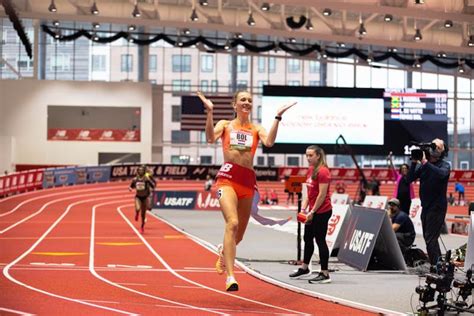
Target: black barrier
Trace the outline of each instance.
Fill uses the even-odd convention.
[[[370,269],[406,270],[406,266],[389,218],[385,210],[355,206],[352,209],[351,214],[338,255],[340,261],[363,271]]]
[[[197,193],[197,191],[155,191],[153,198],[153,208],[160,209],[195,209]]]
[[[208,166],[186,165],[156,164],[147,164],[148,170],[157,178],[181,179],[198,180],[205,180],[208,175],[215,177],[221,166]],[[111,166],[110,176],[111,180],[124,179],[134,177],[140,164],[128,164],[124,165],[117,165]],[[278,168],[266,167],[256,167],[255,170],[256,176],[258,181],[278,181]]]

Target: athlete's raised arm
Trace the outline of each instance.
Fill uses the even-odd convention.
[[[278,130],[279,123],[282,119],[282,115],[290,108],[296,104],[298,102],[291,102],[279,108],[269,132],[267,133],[265,129],[262,127],[260,127],[259,132],[259,137],[263,145],[267,147],[271,147],[274,145]]]
[[[209,143],[213,143],[221,136],[226,123],[225,119],[220,121],[214,126],[213,119],[213,114],[214,106],[211,100],[207,99],[200,91],[197,91],[197,95],[202,101],[207,113],[205,130],[207,142]]]

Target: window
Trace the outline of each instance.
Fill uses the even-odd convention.
[[[238,80],[237,83],[237,89],[240,90],[246,90],[248,86],[248,84],[247,80]]]
[[[153,55],[149,55],[149,72],[156,72],[157,70],[157,55],[155,54],[151,54]]]
[[[191,89],[191,81],[189,80],[172,80],[172,91],[190,91]]]
[[[133,70],[133,55],[129,54],[122,54],[121,57],[121,71],[124,72],[132,72]]]
[[[29,58],[25,56],[21,56],[19,60],[17,62],[17,67],[18,67],[20,71],[28,71],[33,69],[33,60],[30,60]]]
[[[276,59],[274,57],[270,57],[269,59],[268,57],[268,70],[269,68],[268,72],[271,73],[275,73],[276,71]]]
[[[172,58],[172,71],[175,72],[191,72],[191,56],[189,55],[173,55]]]
[[[265,162],[265,160],[263,156],[257,156],[257,165],[260,166],[264,166]]]
[[[179,105],[172,105],[172,122],[180,122],[181,118],[181,106]]]
[[[268,156],[267,160],[269,168],[270,167],[275,165],[275,157],[271,156]]]
[[[53,71],[69,71],[70,69],[71,63],[71,59],[69,54],[64,54],[60,53],[62,54],[58,54],[54,57],[51,57],[50,62],[50,70]]]
[[[92,71],[105,71],[106,69],[106,56],[104,55],[92,55],[91,63],[91,67]]]
[[[309,86],[318,86],[320,85],[320,81],[318,80],[310,80],[309,82]]]
[[[218,80],[211,80],[211,85],[210,92],[218,92]]]
[[[171,142],[175,144],[189,144],[190,142],[190,132],[188,131],[174,130],[170,131],[172,132]]]
[[[174,164],[189,164],[190,158],[190,156],[188,155],[172,155],[171,158],[171,163]]]
[[[289,86],[300,86],[300,81],[298,80],[289,80],[288,83]]]
[[[312,73],[319,73],[320,69],[320,63],[316,61],[309,61],[309,72]]]
[[[204,92],[208,92],[209,90],[209,81],[207,80],[201,80],[200,83],[200,89]]]
[[[299,166],[299,157],[287,157],[287,165],[290,166]]]
[[[260,73],[264,73],[265,71],[266,62],[266,58],[264,57],[258,57],[258,72]]]
[[[256,83],[258,84],[258,89],[259,87],[260,91],[263,91],[263,87],[264,85],[268,85],[269,83],[269,81],[267,80],[260,80]]]
[[[248,56],[237,56],[237,72],[242,73],[247,73],[248,71]]]
[[[204,72],[211,72],[213,71],[214,61],[214,56],[212,55],[201,55],[201,71]]]
[[[207,164],[209,165],[212,164],[212,156],[200,156],[200,162],[202,165]]]
[[[288,72],[291,73],[296,73],[300,72],[300,60],[296,59],[288,59]]]

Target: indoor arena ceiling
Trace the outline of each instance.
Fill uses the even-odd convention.
[[[415,51],[424,51],[456,53],[462,57],[472,58],[474,41],[474,0],[298,0],[274,0],[269,2],[258,0],[140,0],[87,0],[12,0],[20,17],[48,21],[56,20],[63,21],[93,22],[143,26],[145,31],[150,29],[167,27],[181,29],[188,28],[193,30],[251,34],[270,37],[276,40],[293,38],[298,41],[343,43],[350,45],[405,48]],[[312,30],[306,21],[298,28],[301,16],[311,21]],[[99,11],[97,15],[90,13],[94,1]],[[131,16],[136,4],[140,13],[139,17]],[[249,25],[249,15],[250,11],[255,22],[254,26]],[[53,2],[56,7],[56,13],[47,10]],[[198,20],[190,21],[194,7]],[[421,40],[414,40],[417,28],[421,36]],[[366,34],[362,34],[361,23],[366,30]],[[268,10],[261,10],[268,3]]]

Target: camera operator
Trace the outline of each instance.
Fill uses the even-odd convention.
[[[412,182],[419,178],[420,180],[420,197],[422,209],[421,217],[423,233],[430,262],[432,265],[436,264],[441,254],[438,241],[440,234],[445,222],[445,218],[447,210],[447,189],[450,172],[450,165],[443,159],[449,150],[442,139],[434,139],[431,144],[422,147],[422,154],[415,157],[412,150],[412,161],[408,175],[408,181]]]

